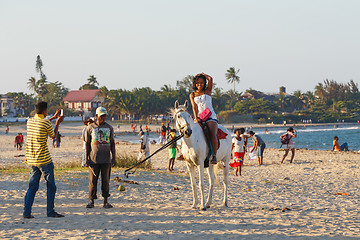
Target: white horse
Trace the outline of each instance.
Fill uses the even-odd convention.
[[[188,103],[186,100],[184,105],[179,105],[178,101],[175,102],[175,107],[172,111],[177,130],[184,134],[184,138],[182,140],[182,153],[187,163],[187,167],[189,172],[193,193],[193,201],[192,208],[197,208],[198,201],[195,177],[195,167],[197,166],[199,170],[199,186],[201,198],[200,207],[201,210],[205,210],[210,207],[212,201],[212,197],[215,179],[214,169],[214,165],[210,165],[208,168],[209,180],[210,184],[209,193],[206,203],[204,201],[204,162],[209,152],[209,148],[205,136],[201,127],[198,123],[194,121],[190,115],[186,110]],[[221,125],[217,126],[223,131],[228,134],[225,139],[220,139],[220,148],[218,149],[217,156],[218,163],[223,162],[225,166],[223,171],[224,175],[223,183],[224,189],[224,198],[223,203],[227,208],[227,196],[229,180],[228,181],[229,165],[231,154],[231,134],[226,128]]]

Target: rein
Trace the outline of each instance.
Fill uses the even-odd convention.
[[[137,163],[133,166],[129,168],[124,171],[124,176],[128,178],[129,173],[130,174],[134,174],[138,166],[149,159],[150,158],[159,152],[170,146],[172,144],[177,141],[183,137],[184,137],[184,134],[182,132],[181,135],[178,136],[173,139],[158,149],[153,153],[149,156],[147,157],[143,160]],[[133,168],[134,170],[130,172]]]

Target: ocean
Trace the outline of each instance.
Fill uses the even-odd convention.
[[[294,128],[297,132],[297,138],[293,139],[296,148],[302,149],[323,150],[331,150],[334,136],[338,136],[340,145],[347,141],[350,151],[360,151],[360,124],[333,124],[335,125],[305,126],[307,127],[299,126]],[[250,128],[264,140],[268,148],[280,148],[281,145],[279,136],[286,132],[288,126],[278,127],[270,127],[256,127]],[[116,139],[135,143],[139,143],[139,136],[129,133],[129,134],[117,136]],[[156,133],[150,132],[150,140],[159,141],[159,137]],[[269,134],[264,133],[267,128]]]
[[[339,137],[339,143],[340,145],[347,141],[350,151],[360,151],[360,124],[336,124],[334,125],[308,126],[304,127],[303,126],[295,127],[294,128],[297,132],[297,137],[293,139],[296,148],[302,149],[323,150],[331,150],[333,146],[334,135]],[[280,148],[281,145],[280,140],[280,135],[286,132],[288,127],[284,126],[285,127],[257,128],[251,129],[262,138],[265,142],[268,148]],[[269,133],[269,134],[264,133],[267,128]]]

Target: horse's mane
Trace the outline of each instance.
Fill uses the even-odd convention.
[[[184,105],[179,105],[178,108],[170,108],[169,112],[174,118],[176,114],[180,112],[186,112],[186,109]]]

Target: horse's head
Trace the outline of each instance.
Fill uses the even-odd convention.
[[[172,109],[173,118],[174,118],[176,124],[176,128],[178,129],[180,133],[184,134],[184,136],[188,138],[189,137],[191,136],[192,132],[190,125],[190,122],[193,121],[193,120],[190,115],[186,110],[188,106],[189,105],[187,99],[183,105],[179,105],[179,102],[176,100],[174,109]]]

